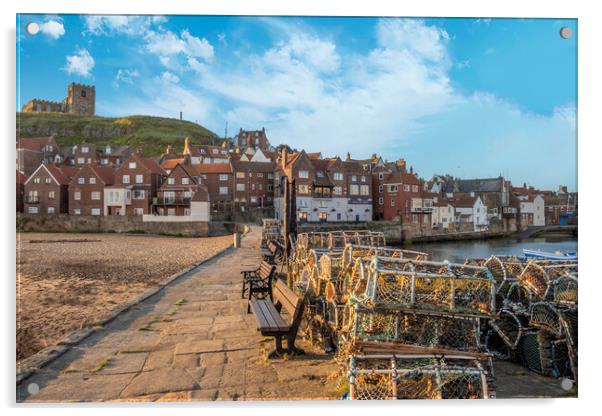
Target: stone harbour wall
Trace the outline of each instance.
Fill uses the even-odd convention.
[[[212,235],[219,235],[223,227],[210,227],[209,222],[143,222],[141,217],[115,216],[76,216],[64,214],[52,215],[31,215],[18,213],[16,219],[16,228],[18,232],[96,233],[134,233],[189,237],[204,237]]]

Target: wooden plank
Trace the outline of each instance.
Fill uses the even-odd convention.
[[[258,305],[262,310],[263,315],[264,315],[269,323],[269,330],[276,331],[287,331],[290,326],[287,322],[283,320],[273,304],[267,300],[262,300],[258,301]]]
[[[263,312],[263,311],[258,304],[258,301],[254,299],[250,300],[250,305],[255,317],[258,324],[258,330],[261,330],[268,327],[269,325],[267,320]]]

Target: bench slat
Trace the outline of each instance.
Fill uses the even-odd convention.
[[[258,300],[254,299],[251,303],[251,306],[259,324],[258,328],[260,331],[273,332],[287,332],[291,326],[283,320],[271,302],[267,300]]]

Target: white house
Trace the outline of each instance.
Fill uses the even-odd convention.
[[[545,226],[545,202],[542,195],[532,196],[520,195],[516,197],[520,200],[519,211],[522,225]]]
[[[474,231],[486,230],[489,224],[487,212],[487,208],[479,196],[465,196],[467,197],[456,198],[451,202],[455,208],[455,215],[459,223],[460,222],[468,222],[473,224]]]
[[[455,221],[455,207],[451,204],[447,198],[436,197],[433,202],[432,217],[432,228],[441,228],[445,229],[449,228],[449,225]]]

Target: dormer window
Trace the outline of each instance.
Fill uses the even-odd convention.
[[[82,153],[88,153],[89,151],[89,147],[87,146],[83,146],[81,149]]]
[[[128,166],[129,166],[129,169],[136,169],[136,162],[130,162]]]

